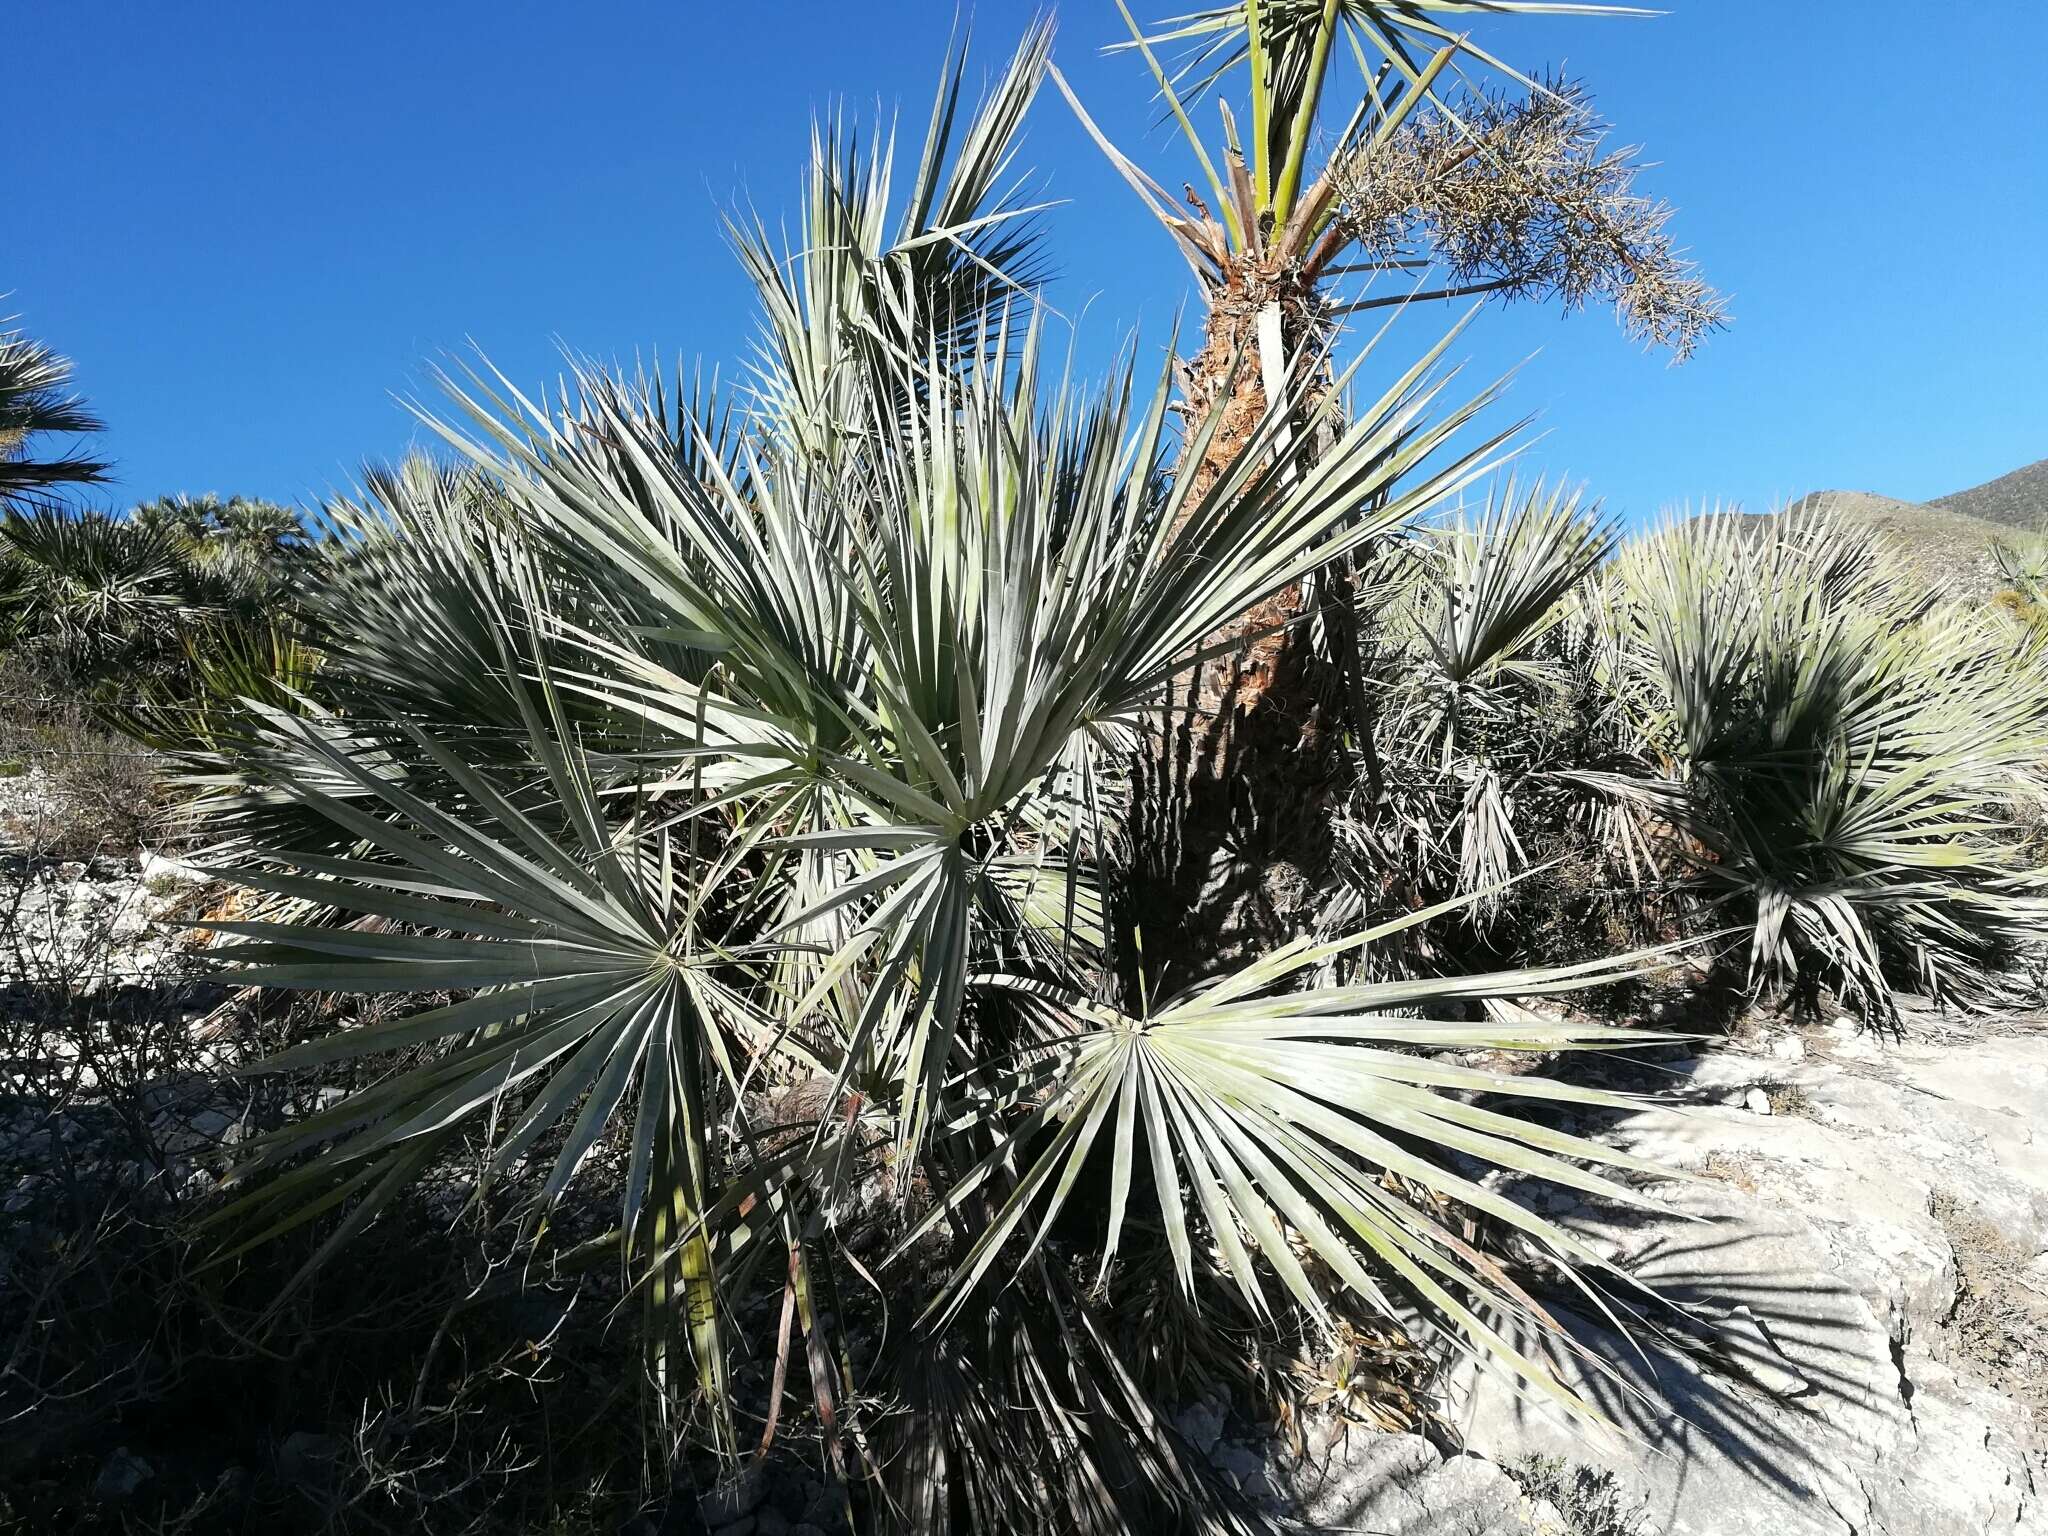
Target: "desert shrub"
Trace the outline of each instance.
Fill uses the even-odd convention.
[[[63,667],[29,649],[0,653],[0,761],[12,770],[0,778],[0,846],[17,857],[83,860],[101,856],[128,858],[141,846],[165,846],[177,837],[176,796],[165,780],[163,760],[135,741],[108,728],[104,718],[74,686]]]
[[[2048,631],[2048,539],[2035,533],[2016,536],[1993,545],[1993,559],[2004,585],[1991,596],[1990,607],[2035,636]]]
[[[1933,1195],[1930,1208],[1953,1252],[1958,1276],[1954,1304],[1934,1345],[1946,1358],[1966,1360],[1983,1373],[1988,1380],[2023,1406],[2037,1433],[2048,1421],[2048,1302],[2031,1274],[2035,1255],[2023,1243],[1946,1190]],[[2048,1457],[2036,1441],[2032,1460],[2038,1468]]]
[[[1506,1467],[1530,1499],[1546,1501],[1561,1521],[1560,1536],[1648,1536],[1651,1516],[1645,1502],[1628,1498],[1617,1484],[1612,1474],[1558,1457],[1533,1455],[1512,1462]]]
[[[185,1115],[158,1109],[137,1133],[93,1103],[27,1120],[15,1109],[0,1166],[9,1195],[0,1341],[10,1365],[0,1395],[10,1429],[0,1460],[0,1532],[187,1530],[262,1532],[384,1530],[471,1534],[617,1528],[668,1492],[666,1475],[647,1481],[632,1329],[607,1324],[620,1292],[615,1270],[556,1276],[524,1268],[495,1212],[456,1222],[474,1170],[451,1162],[384,1213],[376,1242],[342,1252],[295,1289],[296,1272],[319,1252],[320,1234],[269,1245],[217,1268],[209,1245],[193,1240],[192,1202],[233,1149],[219,1145],[216,1099],[232,1086],[187,1075],[172,1081],[208,1106]]]

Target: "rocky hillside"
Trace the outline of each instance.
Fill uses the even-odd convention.
[[[2012,542],[2018,533],[2048,532],[2048,459],[1979,486],[1924,503],[1913,503],[1862,491],[1824,489],[1798,499],[1788,511],[1810,513],[1880,532],[1918,576],[1953,596],[1982,599],[2000,586],[1995,548]]]
[[[1865,492],[1832,490],[1811,493],[1787,509],[1796,514],[1813,514],[1880,533],[1902,561],[1919,579],[1951,596],[1980,600],[2001,586],[1995,552],[2000,543],[2009,543],[2015,535],[2011,528],[1926,504],[1909,503]]]
[[[1975,519],[2020,528],[2032,532],[2048,532],[2048,458],[1967,490],[1956,492],[1927,504],[1931,507]]]
[[[2039,1019],[1967,1020],[1915,1011],[1901,1039],[1880,1039],[1846,1018],[1793,1031],[1779,1021],[1677,1065],[1679,1085],[1659,1107],[1618,1115],[1596,1133],[1681,1175],[1657,1190],[1663,1215],[1577,1208],[1560,1217],[1580,1239],[1633,1275],[1689,1306],[1694,1330],[1672,1329],[1635,1355],[1591,1308],[1559,1310],[1565,1324],[1611,1368],[1602,1378],[1558,1361],[1617,1423],[1616,1444],[1597,1460],[1644,1516],[1637,1529],[1679,1536],[1955,1536],[2043,1531],[2044,1372],[2048,1372],[2048,1183],[2036,1143],[2048,1082],[2048,1033]],[[1584,1441],[1489,1377],[1465,1382],[1458,1420],[1468,1451],[1508,1462],[1540,1453],[1588,1458]]]
[[[1221,1412],[1182,1414],[1179,1428],[1244,1490],[1311,1529],[1429,1536],[2041,1536],[2048,1530],[2040,1493],[2048,1465],[2048,1182],[2035,1138],[2048,1104],[2048,1029],[2040,1018],[1958,1019],[1915,1008],[1900,1039],[1879,1038],[1848,1017],[1798,1027],[1758,1018],[1690,1059],[1665,1063],[1660,1103],[1617,1113],[1596,1110],[1568,1125],[1672,1171],[1640,1185],[1647,1209],[1584,1205],[1567,1192],[1500,1183],[1502,1193],[1537,1206],[1595,1252],[1685,1309],[1674,1314],[1636,1296],[1550,1297],[1553,1314],[1599,1365],[1535,1336],[1520,1340],[1601,1409],[1612,1431],[1588,1433],[1495,1374],[1454,1370],[1436,1437],[1372,1433],[1335,1419],[1310,1436],[1305,1458],[1218,1434]],[[1642,1308],[1634,1344],[1612,1331],[1603,1307]],[[1641,1087],[1623,1066],[1611,1087]]]

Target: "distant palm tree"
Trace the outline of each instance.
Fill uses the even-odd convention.
[[[108,463],[76,452],[47,456],[38,449],[34,440],[56,434],[81,434],[104,430],[104,423],[67,390],[72,364],[18,330],[0,331],[0,506],[10,510],[49,505],[57,488],[69,485],[94,485],[106,483]]]
[[[130,518],[142,526],[170,531],[194,543],[232,549],[238,555],[264,560],[278,559],[304,540],[304,530],[298,515],[292,508],[260,499],[237,496],[224,499],[214,492],[198,496],[182,494],[156,498],[135,506]]]
[[[299,519],[290,508],[239,497],[208,496],[157,498],[124,515],[39,502],[12,508],[0,520],[0,646],[24,642],[51,648],[80,679],[97,679],[168,659],[176,671],[192,625],[202,625],[217,639],[228,628],[268,633],[290,608],[291,566],[307,549]]]
[[[180,548],[189,593],[195,605],[243,620],[258,620],[283,602],[293,566],[310,548],[298,515],[291,507],[257,499],[208,493],[202,496],[174,495],[139,504],[128,516],[134,526],[172,538]]]
[[[236,496],[222,505],[218,517],[219,532],[234,546],[248,554],[264,557],[278,557],[303,539],[303,531],[298,515],[292,508],[262,500]]]

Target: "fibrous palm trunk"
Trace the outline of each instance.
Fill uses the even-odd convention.
[[[1140,773],[1146,825],[1133,892],[1159,984],[1182,985],[1298,934],[1312,918],[1314,896],[1328,863],[1332,798],[1343,778],[1341,673],[1331,662],[1350,633],[1341,572],[1313,585],[1323,613],[1310,615],[1302,586],[1291,585],[1263,601],[1210,643],[1235,640],[1235,647],[1188,671],[1175,712],[1150,739]],[[1253,444],[1273,396],[1301,388],[1292,364],[1319,369],[1326,327],[1314,286],[1240,258],[1211,286],[1202,347],[1180,372],[1186,419],[1192,427],[1218,413],[1213,436],[1179,471],[1193,476],[1196,497],[1204,495]],[[1338,645],[1319,648],[1311,637],[1317,627]]]

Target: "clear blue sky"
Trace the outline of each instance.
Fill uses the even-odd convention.
[[[596,356],[740,357],[752,322],[716,214],[746,196],[771,218],[791,207],[810,111],[834,99],[902,105],[906,131],[919,132],[954,10],[942,0],[736,6],[367,0],[350,6],[13,0],[5,23],[10,151],[0,218],[0,290],[33,332],[76,359],[80,384],[109,422],[122,502],[183,489],[313,500],[415,439],[392,393],[424,390],[425,365],[472,337],[516,380],[551,376],[557,340]],[[1519,64],[1564,64],[1587,80],[1620,134],[1662,163],[1649,185],[1681,208],[1676,229],[1733,301],[1737,325],[1679,371],[1632,349],[1605,315],[1491,310],[1462,347],[1480,373],[1539,350],[1511,397],[1549,430],[1529,463],[1583,480],[1633,519],[1679,501],[1736,500],[1758,508],[1810,488],[1845,485],[1920,500],[2048,455],[2048,112],[2041,108],[2048,11],[2038,0],[1673,0],[1673,14],[1651,21],[1517,20],[1485,32]],[[1083,359],[1101,359],[1133,327],[1156,349],[1187,297],[1187,272],[1047,90],[1026,146],[1055,197],[1056,305],[1081,319]],[[1155,118],[1139,63],[1098,53],[1120,28],[1111,0],[1067,0],[1056,55],[1105,125],[1174,186],[1191,170]],[[979,58],[993,65],[1022,28],[1028,5],[985,0],[974,11]],[[1133,0],[1141,17],[1188,8]]]

